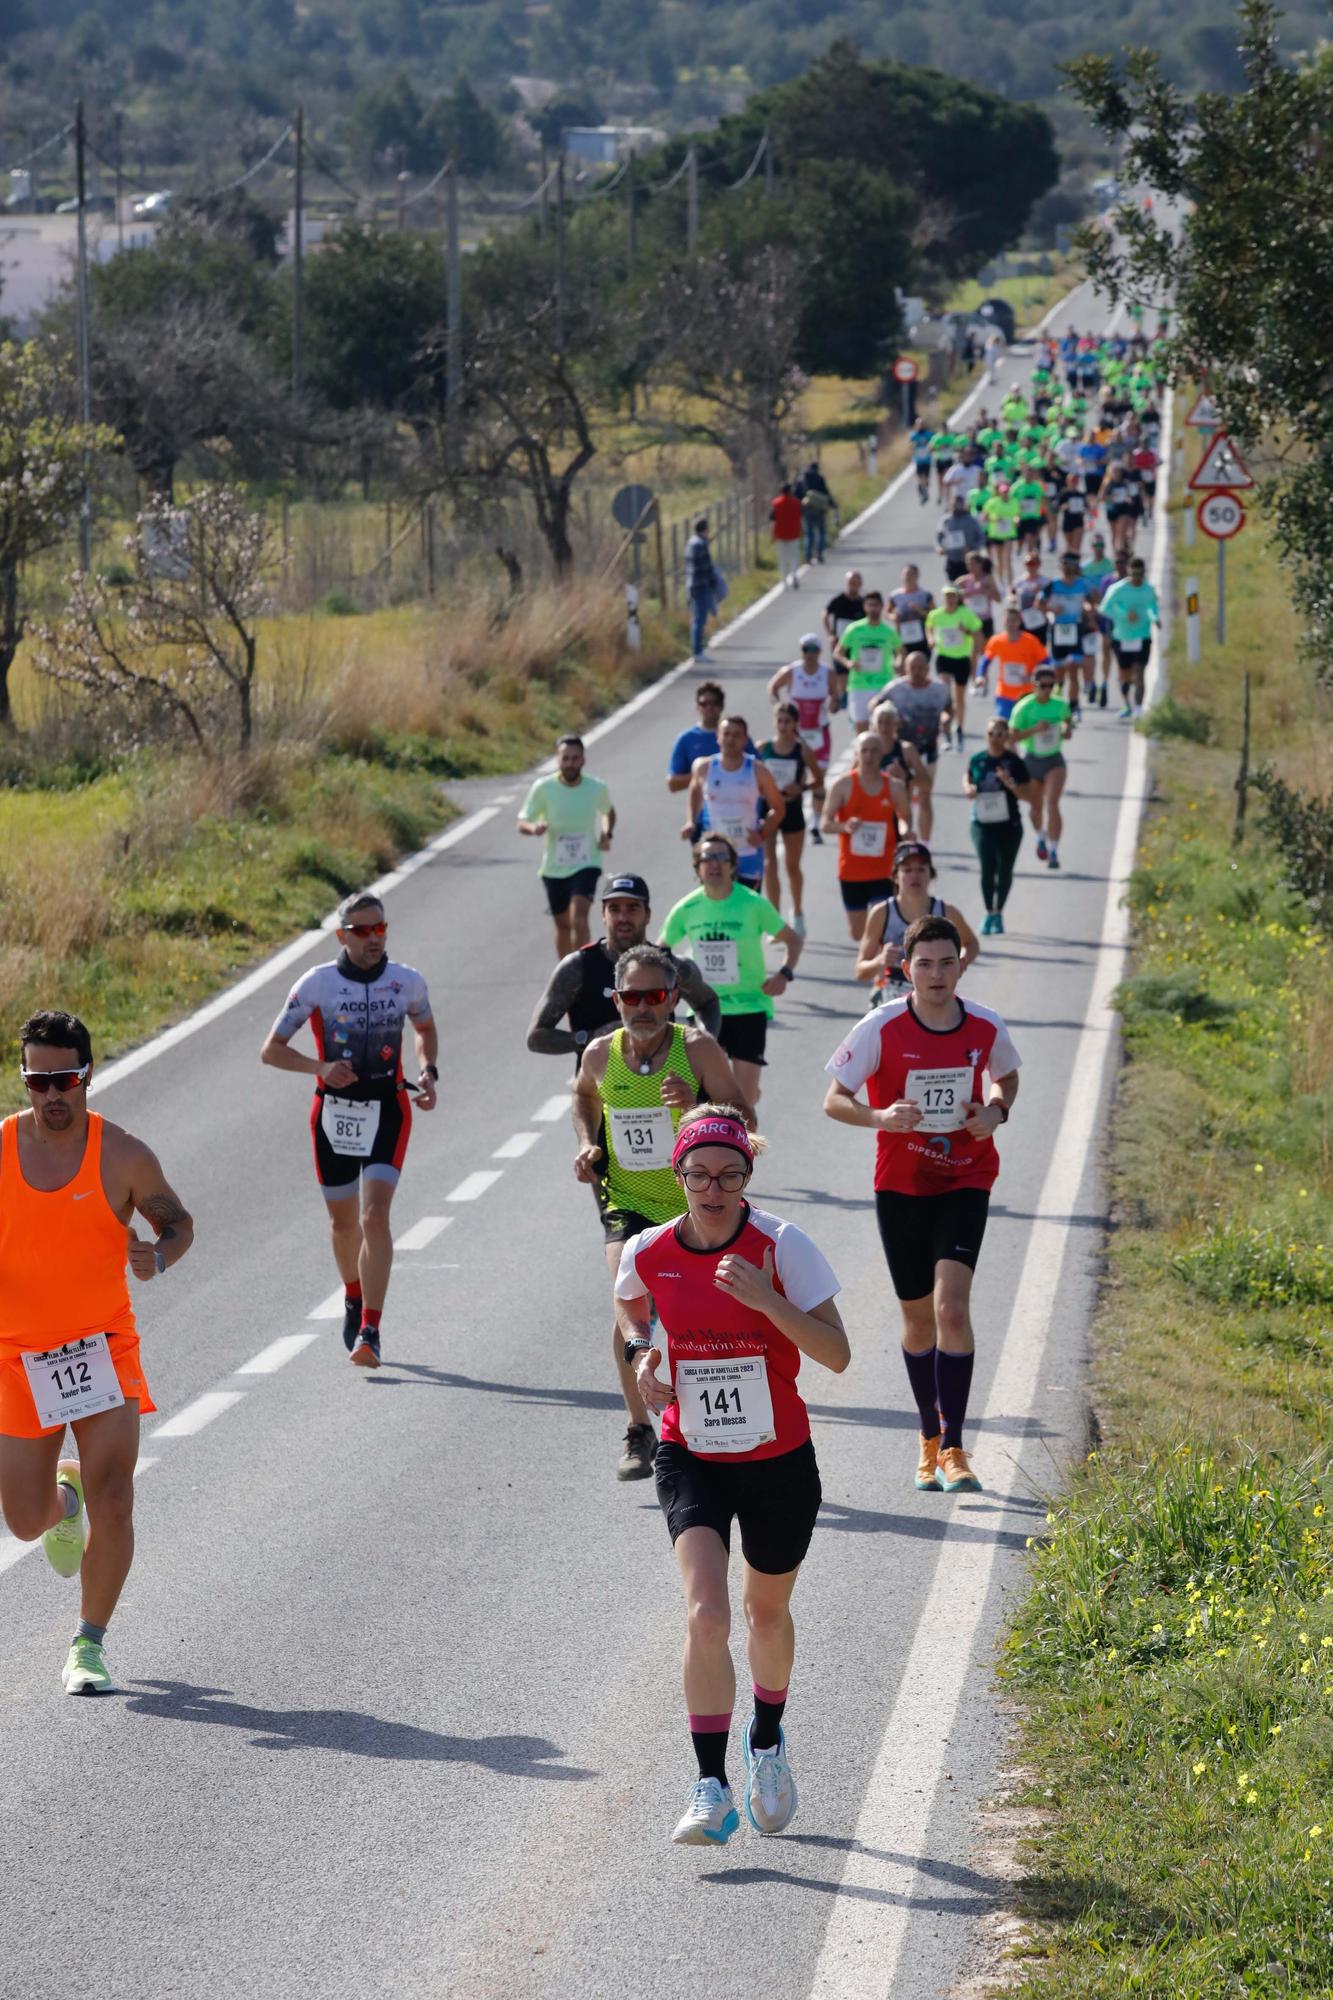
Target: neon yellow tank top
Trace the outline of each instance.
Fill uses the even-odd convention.
[[[664,1077],[672,1072],[684,1079],[696,1097],[698,1085],[685,1052],[685,1027],[674,1023],[665,1064],[647,1077],[625,1061],[623,1028],[613,1033],[601,1088],[607,1168],[605,1178],[611,1206],[639,1213],[652,1222],[665,1222],[685,1213],[686,1201],[669,1163],[675,1135],[684,1111],[663,1104],[661,1090]]]

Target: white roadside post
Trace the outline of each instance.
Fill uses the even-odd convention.
[[[1198,664],[1200,659],[1201,641],[1198,577],[1192,575],[1186,579],[1186,622],[1187,662],[1192,665]],[[1188,523],[1192,523],[1194,518],[1193,509],[1188,509],[1185,518]]]

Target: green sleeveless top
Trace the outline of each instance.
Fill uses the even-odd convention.
[[[682,1077],[697,1096],[697,1082],[685,1051],[685,1028],[675,1023],[664,1065],[646,1077],[625,1061],[623,1028],[613,1033],[601,1088],[606,1157],[605,1184],[611,1207],[637,1212],[652,1222],[665,1222],[685,1213],[686,1201],[670,1165],[676,1130],[685,1112],[662,1104],[661,1081],[670,1072]]]

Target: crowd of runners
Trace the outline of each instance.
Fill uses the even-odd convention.
[[[728,1556],[736,1523],[754,1707],[741,1735],[745,1816],[763,1834],[787,1827],[798,1802],[782,1724],[795,1646],[790,1603],[821,1501],[819,1472],[798,1378],[803,1360],[839,1372],[851,1359],[834,1271],[802,1227],[750,1202],[771,1022],[800,975],[809,896],[837,893],[846,922],[848,993],[864,992],[865,1012],[827,1055],[826,1117],[876,1132],[873,1200],[919,1437],[908,1479],[922,1492],[980,1491],[964,1438],[975,1350],[970,1300],[1000,1158],[994,1140],[1016,1100],[1021,1059],[1002,1018],[967,995],[964,976],[1003,922],[1026,832],[1046,870],[1059,870],[1065,837],[1065,744],[1098,710],[1136,716],[1160,610],[1135,541],[1154,504],[1161,431],[1158,343],[1073,333],[1038,342],[1032,376],[963,423],[911,433],[920,504],[938,507],[936,574],[910,562],[896,579],[848,572],[821,619],[739,708],[705,669],[666,764],[683,843],[653,857],[654,883],[614,862],[619,807],[571,734],[521,803],[517,833],[541,844],[539,866],[557,960],[532,1015],[526,1046],[572,1069],[573,1175],[591,1190],[603,1246],[615,1379],[626,1410],[618,1478],[654,1478],[686,1596],[684,1697],[698,1769],[674,1841],[721,1845],[740,1824],[726,1763],[735,1700]],[[62,1675],[70,1693],[111,1689],[104,1635],[132,1557],[132,1496],[140,1417],[154,1408],[141,1364],[129,1282],[160,1279],[189,1250],[194,1225],[147,1146],[87,1108],[94,1049],[84,1023],[53,1009],[34,1014],[21,1033],[28,1107],[0,1130],[0,1501],[12,1533],[41,1542],[59,1574],[81,1577],[82,1615]],[[438,1035],[425,979],[389,954],[389,919],[380,897],[365,891],[339,909],[337,958],[297,980],[259,1053],[270,1068],[310,1079],[314,1169],[344,1299],[342,1336],[352,1366],[378,1369],[393,1255],[390,1215],[414,1116],[436,1106]],[[939,883],[931,845],[937,790],[966,797],[980,887]]]

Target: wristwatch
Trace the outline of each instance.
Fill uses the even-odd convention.
[[[579,1029],[574,1031],[573,1039],[576,1047],[581,1048],[585,1046],[589,1039],[589,1031],[585,1029]]]
[[[428,1079],[433,1083],[438,1082],[439,1073],[437,1067],[432,1064],[428,1064],[423,1067],[421,1074],[424,1079]]]
[[[157,1275],[163,1275],[167,1268],[165,1257],[159,1248],[155,1247],[154,1252]]]
[[[993,1099],[988,1101],[988,1108],[997,1109],[1000,1113],[1001,1123],[1008,1122],[1009,1116],[1009,1109],[1001,1099]]]
[[[625,1340],[623,1351],[623,1359],[626,1366],[632,1368],[635,1364],[635,1359],[638,1354],[648,1352],[652,1344],[650,1340],[641,1336]]]
[[[788,981],[792,980],[796,976],[792,967],[785,964],[777,969],[777,974]]]

